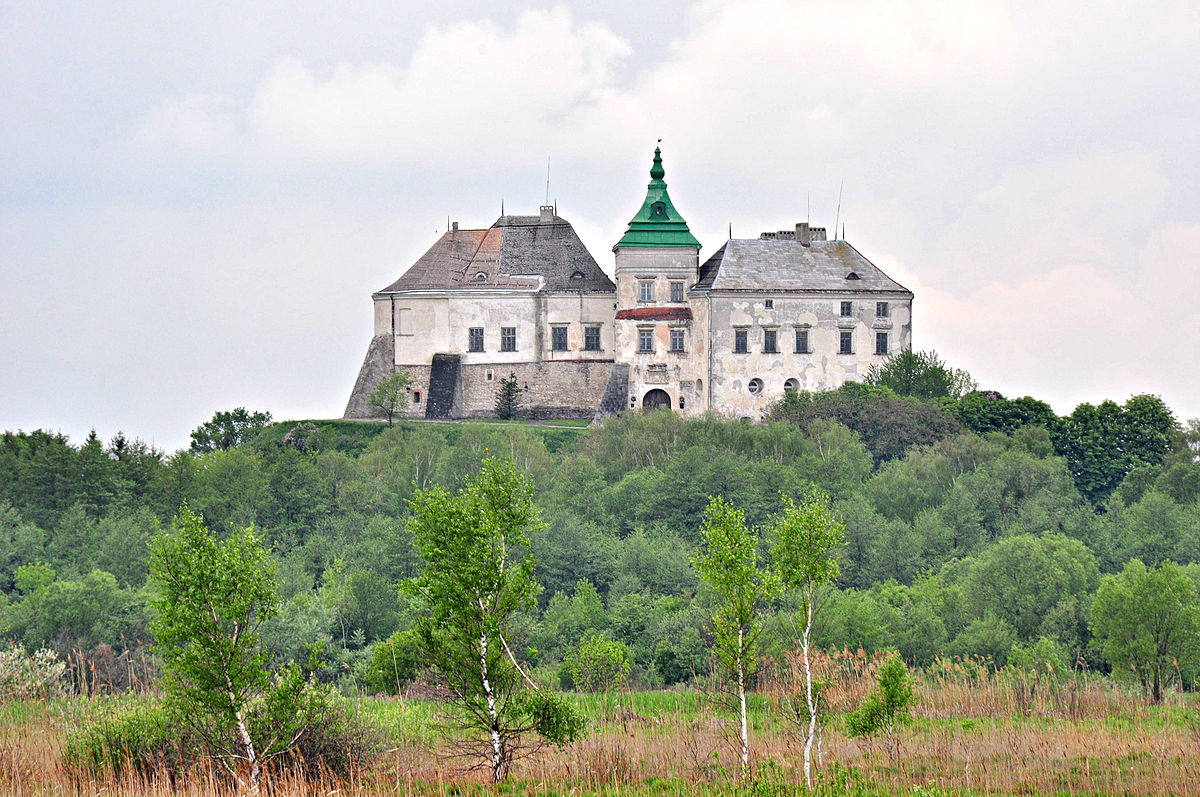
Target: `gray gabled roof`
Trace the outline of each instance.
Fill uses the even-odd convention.
[[[908,289],[893,280],[845,241],[812,241],[806,244],[794,239],[730,239],[700,267],[698,282],[692,290],[712,291],[801,292],[843,292],[900,293],[912,295]]]
[[[569,291],[615,293],[615,285],[599,267],[568,222],[559,216],[545,218],[538,216],[501,216],[489,229],[457,230],[447,232],[397,280],[379,293],[415,290],[443,291],[500,289],[557,292]]]

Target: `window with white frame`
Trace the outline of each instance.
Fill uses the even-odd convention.
[[[670,331],[670,351],[675,352],[683,352],[685,345],[685,330],[682,328],[672,328]]]
[[[638,351],[642,353],[653,352],[653,328],[649,327],[643,327],[638,329]]]

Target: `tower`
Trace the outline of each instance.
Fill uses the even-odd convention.
[[[645,199],[618,243],[614,246],[617,299],[615,330],[617,361],[629,363],[629,407],[635,409],[665,406],[689,412],[705,409],[703,367],[707,357],[707,328],[689,296],[689,289],[697,282],[700,244],[669,198],[660,149],[656,147]]]

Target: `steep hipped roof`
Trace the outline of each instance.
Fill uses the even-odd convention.
[[[734,239],[728,241],[700,267],[699,280],[692,290],[776,292],[843,292],[901,293],[912,296],[910,291],[890,278],[845,241],[812,241],[806,244],[794,239]]]
[[[545,216],[501,216],[489,229],[459,230],[448,231],[397,280],[379,293],[415,290],[480,290],[493,289],[556,292],[570,291],[615,293],[615,285],[599,267],[568,222],[547,212]]]
[[[653,165],[650,172],[651,178],[643,205],[630,222],[626,232],[614,248],[623,247],[687,247],[700,248],[700,243],[691,233],[686,222],[674,207],[667,192],[667,186],[663,178],[665,174],[662,164],[660,148],[656,147]]]

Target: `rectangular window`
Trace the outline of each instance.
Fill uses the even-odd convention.
[[[597,326],[587,326],[584,330],[584,349],[588,351],[598,351],[601,349],[600,334],[601,327]]]
[[[853,330],[839,330],[839,354],[853,354],[852,340]]]
[[[680,282],[671,282],[670,285],[671,297],[670,302],[684,302],[684,283]]]
[[[552,334],[552,351],[566,351],[568,347],[567,326],[553,326],[551,330]]]
[[[683,329],[670,329],[670,350],[673,352],[680,352],[684,351],[685,333]]]
[[[516,341],[516,327],[501,327],[501,352],[514,352],[517,350]]]
[[[777,330],[770,329],[764,330],[763,349],[763,353],[778,353],[777,336]]]
[[[748,331],[745,329],[735,329],[734,352],[737,353],[748,353]]]
[[[808,330],[806,329],[797,329],[795,333],[795,353],[809,353]]]
[[[842,301],[841,304],[840,315],[843,317],[851,317],[853,314],[853,303],[850,301]]]
[[[653,352],[653,328],[638,328],[638,352]]]
[[[654,285],[653,281],[639,281],[639,302],[654,302]]]
[[[879,318],[887,318],[889,309],[888,306],[888,302],[876,302],[876,316]]]
[[[484,352],[484,332],[483,328],[469,328],[469,341],[468,350],[471,352]]]
[[[876,332],[876,340],[875,353],[878,355],[884,355],[888,354],[888,332]]]
[[[764,302],[764,309],[769,310],[774,309],[774,304],[773,299],[765,299]]]

